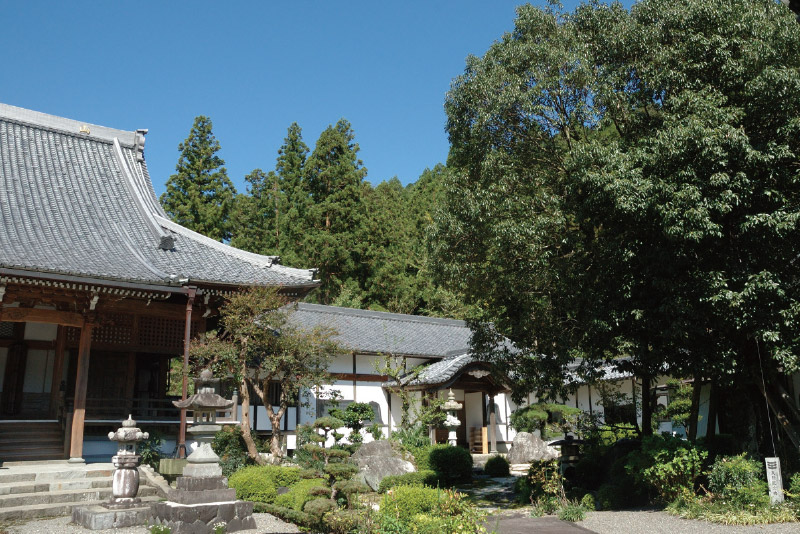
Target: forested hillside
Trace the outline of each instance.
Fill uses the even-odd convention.
[[[220,144],[213,135],[211,119],[202,116],[196,118],[188,138],[178,147],[181,152],[176,174],[169,179],[161,201],[169,215],[185,226],[216,239],[227,240],[236,247],[261,254],[280,256],[283,264],[300,268],[315,267],[322,285],[307,298],[318,303],[402,313],[454,317],[464,317],[467,310],[457,295],[434,284],[429,269],[424,237],[443,192],[446,167],[439,165],[425,171],[416,182],[404,187],[396,177],[375,186],[366,181],[367,169],[359,158],[359,149],[352,126],[343,119],[323,130],[312,150],[303,140],[301,127],[295,123],[289,126],[272,170],[255,169],[246,176],[247,192],[236,192],[218,155]]]

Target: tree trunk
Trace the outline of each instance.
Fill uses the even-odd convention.
[[[769,408],[772,412],[797,451],[800,452],[800,437],[794,430],[790,422],[781,408],[779,403],[773,398],[769,391],[766,391],[760,381],[756,380],[756,384],[759,390],[767,402]],[[769,432],[771,432],[771,428],[768,428]]]
[[[241,405],[242,416],[240,424],[241,432],[247,448],[248,454],[256,463],[263,465],[267,462],[259,454],[254,440],[251,433],[250,418],[249,412],[250,404],[250,392],[246,380],[243,379],[240,385],[242,402]]]
[[[641,430],[643,436],[652,436],[653,434],[652,422],[653,414],[653,404],[651,383],[649,378],[642,378],[642,394],[641,399],[642,421]]]
[[[697,434],[699,415],[699,408],[702,384],[699,374],[695,374],[693,381],[692,397],[688,429],[688,437],[689,441],[693,442],[697,439]]]

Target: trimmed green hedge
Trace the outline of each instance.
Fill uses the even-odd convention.
[[[288,492],[277,496],[274,501],[274,505],[292,509],[296,511],[302,511],[306,502],[318,497],[313,490],[316,488],[323,488],[327,489],[324,479],[305,479],[299,481],[291,486]]]
[[[299,482],[302,474],[301,469],[294,467],[289,467],[267,465],[263,466],[250,466],[240,469],[231,475],[229,479],[229,487],[236,489],[237,498],[254,502],[273,503],[277,496],[277,488],[291,486]]]
[[[460,483],[469,483],[472,479],[472,472],[473,462],[472,457],[468,450],[461,447],[446,445],[437,445],[431,449],[428,455],[428,464],[432,470],[436,472],[439,476],[439,480],[443,486],[448,487]]]
[[[400,475],[390,475],[383,478],[379,485],[378,492],[383,493],[396,486],[402,485],[417,486],[423,486],[438,487],[438,477],[435,471],[429,470],[419,470],[421,471],[407,473]]]

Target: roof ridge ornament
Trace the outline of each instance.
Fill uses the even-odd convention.
[[[136,156],[136,160],[140,163],[144,162],[144,154],[145,136],[148,132],[148,129],[137,129],[134,134],[134,149]]]

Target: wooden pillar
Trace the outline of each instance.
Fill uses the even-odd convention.
[[[183,363],[182,400],[186,400],[188,392],[188,380],[189,350],[191,334],[191,320],[196,291],[196,287],[187,287],[187,300],[185,316],[184,348]],[[186,409],[181,409],[180,416],[179,434],[177,447],[179,458],[186,458],[186,447],[185,443],[186,435]]]
[[[66,327],[62,325],[58,325],[55,349],[55,354],[52,374],[50,398],[50,416],[54,418],[58,417],[61,400],[61,383],[63,375],[63,369],[65,349],[66,333]]]
[[[90,357],[91,337],[94,324],[86,320],[81,330],[78,354],[73,413],[71,431],[70,462],[77,463],[83,463],[82,453],[84,432],[85,411],[87,392]]]
[[[495,397],[494,393],[489,393],[489,426],[490,454],[497,454],[496,431],[496,420]]]

